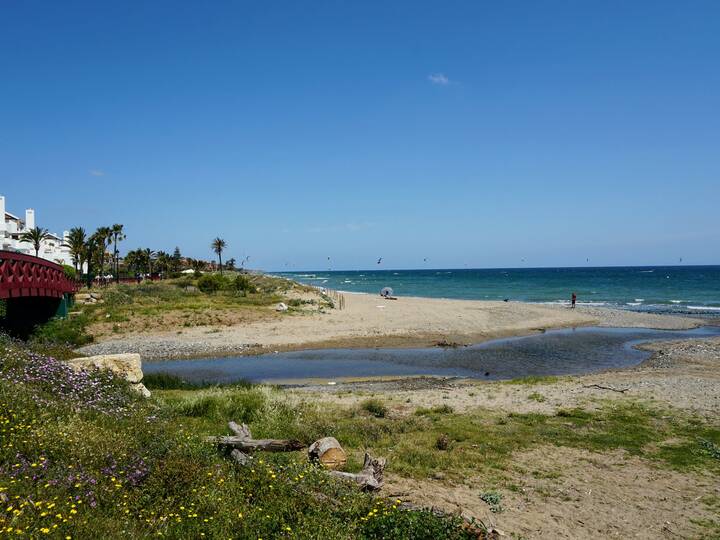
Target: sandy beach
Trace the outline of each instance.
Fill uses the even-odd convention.
[[[121,337],[105,336],[95,343],[80,349],[84,354],[99,354],[121,352],[139,352],[145,359],[185,358],[215,355],[250,354],[268,351],[336,347],[424,347],[441,340],[465,344],[476,343],[499,337],[531,334],[545,329],[596,325],[601,326],[634,327],[665,329],[686,329],[702,325],[702,319],[584,306],[573,309],[560,305],[402,297],[396,300],[387,300],[378,296],[361,294],[344,294],[344,308],[321,312],[310,310],[278,315],[269,307],[267,319],[244,324],[225,326],[174,327],[166,331],[134,332]]]

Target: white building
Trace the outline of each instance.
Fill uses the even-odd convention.
[[[35,256],[35,250],[31,243],[21,241],[20,238],[23,233],[35,227],[35,213],[33,209],[26,209],[24,220],[6,211],[6,202],[4,196],[0,195],[0,243],[0,250],[14,251]],[[73,265],[69,249],[65,244],[69,232],[64,230],[63,237],[50,233],[50,237],[42,242],[38,256],[51,261],[61,264]]]

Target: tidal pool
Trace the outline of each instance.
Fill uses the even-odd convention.
[[[582,374],[637,365],[649,357],[651,353],[634,348],[637,344],[648,341],[710,337],[720,335],[720,327],[704,327],[683,331],[674,331],[628,328],[583,327],[575,329],[550,330],[543,333],[529,336],[499,339],[465,347],[396,349],[387,348],[310,350],[248,356],[145,362],[142,369],[146,373],[169,373],[191,382],[227,383],[239,380],[274,383],[315,379],[331,381],[346,378],[361,378],[426,375],[477,378],[491,380],[509,379],[533,375],[557,375]]]

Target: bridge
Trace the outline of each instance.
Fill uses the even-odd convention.
[[[69,304],[76,289],[76,284],[66,276],[62,266],[41,258],[14,252],[0,250],[0,300],[3,304],[0,314],[0,325],[14,331],[26,333],[35,325],[46,321],[55,316],[66,316]]]

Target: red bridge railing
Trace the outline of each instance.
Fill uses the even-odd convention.
[[[0,250],[0,299],[34,296],[61,297],[67,293],[72,293],[76,291],[76,285],[66,277],[62,266],[44,259],[19,253]]]

